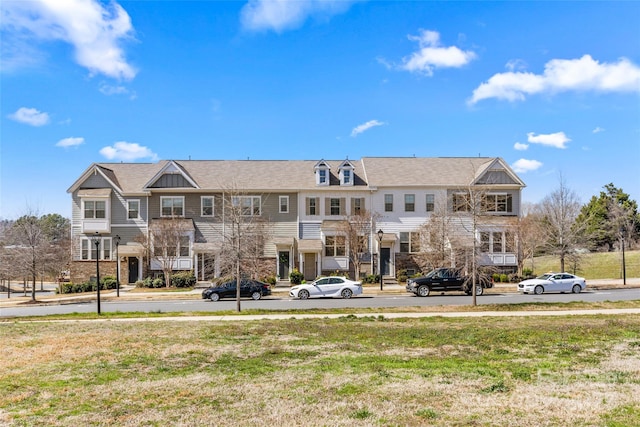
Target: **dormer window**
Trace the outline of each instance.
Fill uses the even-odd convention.
[[[339,172],[340,184],[342,186],[350,186],[354,185],[353,172],[354,167],[352,163],[348,160],[343,161],[339,168]]]
[[[321,186],[328,186],[330,183],[330,167],[324,160],[320,160],[314,167],[316,178],[316,185]]]

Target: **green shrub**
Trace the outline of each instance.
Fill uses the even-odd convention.
[[[507,274],[501,274],[500,277],[500,282],[505,283],[506,283],[510,280],[509,279]]]
[[[112,276],[108,275],[110,276],[105,276],[101,278],[101,289],[116,289],[117,285],[116,276]]]
[[[379,283],[379,275],[369,274],[370,275],[366,275],[362,280],[362,283],[365,284],[372,284]]]
[[[186,272],[182,272],[172,275],[171,280],[171,286],[178,288],[185,288],[192,287],[196,284],[196,279],[194,275],[191,271]]]
[[[492,274],[492,280],[495,284],[496,283],[500,282],[500,274],[496,273]]]
[[[275,285],[277,282],[276,276],[272,275],[271,276],[267,276],[262,279],[262,281],[271,285],[271,286],[275,286]]]
[[[158,277],[152,280],[152,287],[155,288],[160,288],[165,287],[165,281],[164,277]]]
[[[296,268],[294,268],[290,273],[289,277],[292,285],[300,285],[304,277],[302,273]]]

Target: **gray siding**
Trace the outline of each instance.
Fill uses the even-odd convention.
[[[321,223],[300,223],[299,230],[299,239],[321,239]]]

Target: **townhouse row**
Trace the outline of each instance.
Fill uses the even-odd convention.
[[[307,280],[337,271],[353,273],[354,267],[348,255],[347,241],[340,225],[365,212],[372,223],[363,237],[361,274],[381,273],[394,278],[398,270],[419,270],[416,256],[433,249],[424,240],[424,227],[436,215],[447,218],[447,247],[456,248],[443,263],[464,267],[469,261],[469,249],[475,246],[482,252],[481,263],[505,270],[513,270],[517,265],[515,226],[520,215],[521,193],[525,184],[501,158],[474,157],[466,158],[366,157],[359,160],[325,161],[211,160],[170,160],[153,163],[97,163],[90,165],[68,190],[72,200],[72,261],[70,267],[71,281],[82,282],[95,275],[97,261],[101,274],[119,274],[122,283],[132,283],[160,272],[160,267],[142,243],[159,220],[180,218],[186,223],[172,262],[174,270],[192,270],[202,282],[220,276],[222,243],[228,225],[225,213],[225,195],[232,191],[245,216],[262,220],[269,225],[261,253],[280,280],[288,280],[291,269],[298,268]],[[470,210],[470,194],[477,189],[482,189],[482,215],[474,218]]]

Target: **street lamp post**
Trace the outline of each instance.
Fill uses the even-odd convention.
[[[117,235],[113,238],[116,250],[116,289],[117,293],[116,294],[118,298],[119,296],[119,291],[120,283],[119,285],[120,275],[119,273],[120,269],[120,261],[119,254],[118,250],[121,239],[122,238],[118,235]]]
[[[97,304],[97,314],[100,315],[101,313],[100,296],[99,265],[99,257],[100,237],[97,232],[91,239],[96,249],[96,270]]]
[[[384,233],[380,228],[377,233],[379,242],[379,265],[380,287],[381,292],[383,289],[383,277],[382,256],[382,241],[384,234]]]
[[[621,231],[621,239],[622,259],[622,269],[623,281],[623,285],[626,285],[626,272],[625,253],[625,249],[624,228],[622,228]]]

